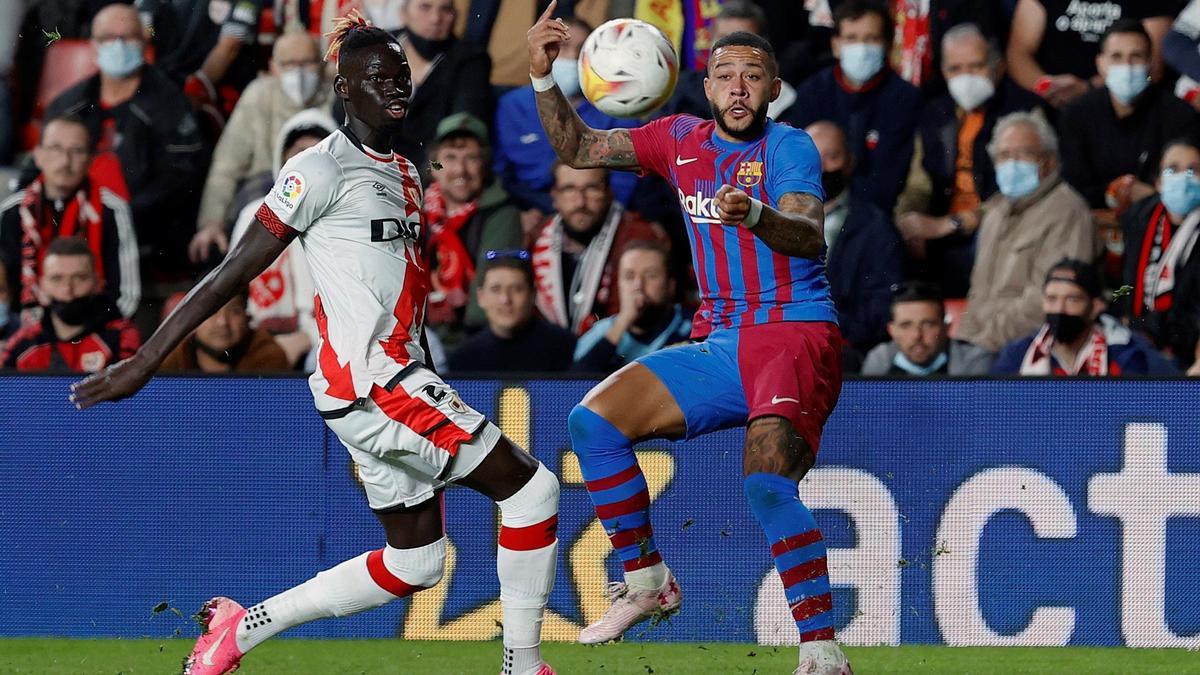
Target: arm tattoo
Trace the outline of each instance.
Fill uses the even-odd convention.
[[[575,168],[634,168],[638,166],[630,135],[627,129],[616,129],[608,131],[592,129],[585,124],[558,87],[554,86],[547,91],[534,93],[539,116],[547,136],[559,159],[564,163]]]
[[[751,231],[776,252],[793,257],[814,258],[819,256],[824,240],[824,212],[822,202],[811,194],[792,192],[779,197],[777,209],[764,205],[758,224]]]

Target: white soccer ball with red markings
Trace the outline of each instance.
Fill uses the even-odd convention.
[[[678,77],[678,59],[672,44],[660,30],[648,23],[636,19],[622,18],[608,21],[594,30],[585,41],[578,62],[582,92],[587,99],[601,111],[613,117],[628,118],[640,117],[662,105],[671,96]]]

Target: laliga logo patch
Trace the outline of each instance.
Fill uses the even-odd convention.
[[[749,188],[757,185],[762,181],[764,170],[764,163],[760,161],[745,161],[740,163],[736,176],[737,181],[739,185]]]
[[[285,179],[282,190],[282,194],[286,198],[294,200],[298,198],[303,192],[303,179],[298,173],[291,173]]]

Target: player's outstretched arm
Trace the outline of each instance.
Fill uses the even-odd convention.
[[[168,355],[201,323],[226,303],[240,289],[246,288],[251,281],[276,259],[288,244],[275,236],[261,222],[259,227],[251,227],[218,268],[206,276],[180,303],[135,355],[94,374],[72,386],[71,401],[81,410],[101,402],[118,400],[134,394],[146,383]]]
[[[558,157],[562,162],[575,168],[637,168],[638,164],[629,132],[625,129],[597,130],[585,124],[556,84],[542,91],[535,85],[535,97],[539,116],[548,138]],[[553,0],[527,34],[529,49],[531,75],[538,79],[548,77],[561,45],[568,38],[568,29],[560,19],[550,19],[558,0]]]
[[[799,192],[784,193],[777,201],[778,207],[774,208],[751,198],[748,194],[729,185],[724,185],[718,191],[716,197],[718,214],[725,225],[736,226],[743,225],[751,228],[754,234],[776,252],[793,257],[818,258],[824,242],[824,211],[822,201],[813,195]]]

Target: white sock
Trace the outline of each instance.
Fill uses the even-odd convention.
[[[502,675],[521,675],[536,673],[543,662],[540,652],[541,630],[545,605],[554,583],[557,560],[556,532],[559,488],[557,478],[541,464],[534,476],[516,494],[498,503],[501,513],[502,528],[497,554],[497,573],[500,581],[503,612],[503,641],[505,652],[502,667]]]
[[[666,583],[668,570],[664,563],[660,562],[653,565],[624,573],[625,581],[629,587],[641,590],[658,590]]]
[[[366,553],[317,574],[314,578],[249,608],[236,633],[238,648],[244,653],[285,629],[320,618],[344,616],[376,607],[434,585],[441,579],[447,542],[444,537],[434,543],[414,549],[398,549],[390,547]]]

